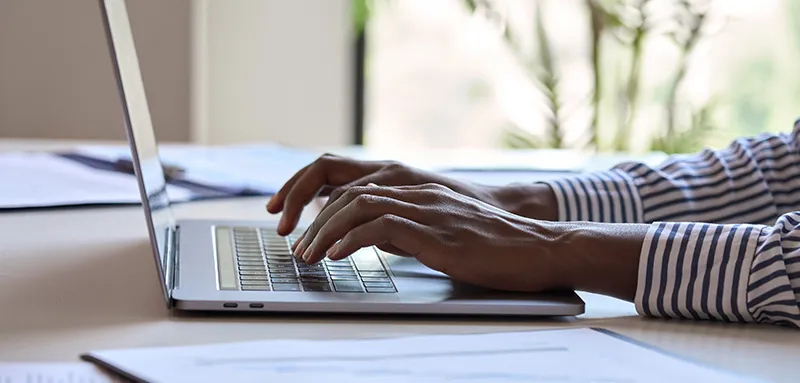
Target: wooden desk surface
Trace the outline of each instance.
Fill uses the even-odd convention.
[[[589,326],[604,327],[689,358],[723,368],[778,382],[798,382],[795,362],[800,359],[800,331],[766,325],[709,323],[639,318],[630,303],[592,294],[580,293],[587,304],[587,313],[579,317],[557,321],[533,319],[364,316],[286,315],[179,314],[167,311],[161,298],[154,266],[148,246],[143,213],[139,207],[108,207],[104,208],[40,210],[0,213],[0,361],[75,361],[79,353],[94,349],[189,344],[277,338],[309,338],[388,337],[421,334],[466,333],[527,330],[568,326]],[[264,210],[265,197],[184,204],[176,208],[179,218],[269,219]]]

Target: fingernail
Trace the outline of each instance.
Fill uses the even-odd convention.
[[[304,251],[302,257],[305,262],[307,262],[308,261],[310,257],[312,252],[309,250],[311,250],[311,246],[309,246],[309,248]]]
[[[339,245],[339,242],[337,242],[328,249],[326,253],[326,256],[330,258],[331,256],[335,254],[338,249]]]

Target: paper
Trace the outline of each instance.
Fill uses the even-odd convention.
[[[165,165],[176,166],[186,170],[182,178],[198,184],[232,190],[249,191],[261,194],[274,194],[292,175],[319,157],[316,153],[274,145],[241,145],[212,147],[204,146],[160,145],[158,154]],[[117,146],[85,146],[78,149],[78,153],[100,159],[115,161],[119,159],[130,159],[130,151],[127,147]]]
[[[87,363],[0,363],[0,383],[119,383],[124,381],[108,374],[91,364]]]
[[[652,165],[662,162],[666,155],[658,153],[635,157],[628,155],[594,154],[562,150],[509,150],[475,149],[414,150],[399,149],[393,150],[347,147],[335,149],[330,152],[363,160],[394,160],[464,180],[495,186],[500,186],[512,183],[529,183],[575,175],[579,172],[607,170],[620,162],[634,159]],[[184,178],[196,183],[230,190],[243,191],[249,190],[258,194],[273,194],[299,170],[314,161],[322,152],[301,150],[273,144],[252,145],[212,146],[160,145],[159,150],[161,160],[167,165],[178,166],[186,170]],[[79,147],[78,153],[111,162],[130,158],[130,150],[124,146],[103,146],[95,145]]]
[[[89,356],[147,381],[172,382],[186,381],[199,382],[229,381],[244,382],[288,381],[295,382],[480,382],[607,382],[635,383],[642,382],[755,382],[679,359],[589,328],[529,332],[467,335],[427,336],[391,339],[328,341],[262,341],[182,347],[140,349],[92,352]]]
[[[129,175],[110,171],[96,170],[66,159],[44,153],[11,152],[0,154],[0,202],[0,208],[48,207],[74,205],[101,204],[141,203],[139,191],[135,178]],[[177,200],[187,200],[191,195],[186,189],[168,187],[169,196]]]

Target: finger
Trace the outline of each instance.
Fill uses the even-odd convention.
[[[267,211],[273,214],[279,213],[283,208],[283,204],[287,193],[293,186],[299,177],[301,177],[313,163],[304,167],[293,175],[279,190],[276,194],[271,197],[267,205]]]
[[[285,235],[295,228],[299,220],[303,208],[317,196],[322,194],[332,186],[339,186],[360,178],[367,174],[375,172],[385,165],[381,163],[357,161],[349,158],[326,154],[317,159],[294,183],[287,192],[283,204],[283,213],[278,229],[279,234]]]
[[[385,178],[385,174],[379,171],[379,172],[372,173],[356,180],[331,190],[328,200],[323,207],[323,210],[335,202],[348,190],[355,187],[363,186],[367,186],[371,184],[384,185],[383,178]]]
[[[396,215],[422,224],[426,221],[427,211],[415,204],[384,196],[368,194],[362,194],[333,215],[330,219],[322,224],[316,235],[312,237],[313,233],[308,233],[305,243],[310,243],[303,253],[303,259],[308,263],[315,263],[324,257],[326,251],[337,241],[342,238],[351,230],[365,223],[386,215]]]
[[[305,233],[303,233],[292,243],[291,248],[292,252],[295,256],[295,257],[299,258],[299,254],[297,251],[298,246],[303,239],[305,235]]]
[[[285,194],[282,207],[283,213],[278,225],[278,233],[281,235],[286,235],[292,231],[296,226],[303,208],[311,201],[328,182],[328,176],[329,168],[333,167],[336,157],[326,155],[319,158],[306,169],[291,186]]]
[[[308,248],[317,235],[320,229],[338,212],[346,206],[361,196],[367,194],[386,197],[416,204],[421,204],[426,202],[420,191],[409,190],[405,191],[398,190],[390,187],[366,186],[357,186],[349,189],[337,200],[323,209],[309,226],[303,236],[303,240],[297,245],[297,252],[302,255]],[[370,202],[360,201],[361,204],[366,205]]]
[[[407,257],[413,256],[412,255],[390,244],[384,244],[382,245],[378,245],[377,247],[381,250],[388,253],[395,255]]]
[[[374,245],[381,247],[391,247],[411,256],[415,256],[421,253],[426,246],[430,246],[435,239],[427,227],[411,220],[395,215],[387,214],[365,223],[349,231],[342,240],[328,250],[327,255],[331,260],[340,260],[352,254],[362,248]]]

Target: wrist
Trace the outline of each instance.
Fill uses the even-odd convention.
[[[506,186],[492,188],[489,192],[491,199],[496,206],[515,214],[525,217],[539,220],[552,221],[557,221],[559,217],[558,207],[558,203],[554,192],[550,186],[546,184],[515,184]]]
[[[607,295],[630,301],[634,299],[638,281],[639,260],[643,243],[649,226],[641,224],[610,224],[582,222],[580,223],[559,223],[559,229],[553,245],[557,254],[562,254],[568,282],[574,289]]]

